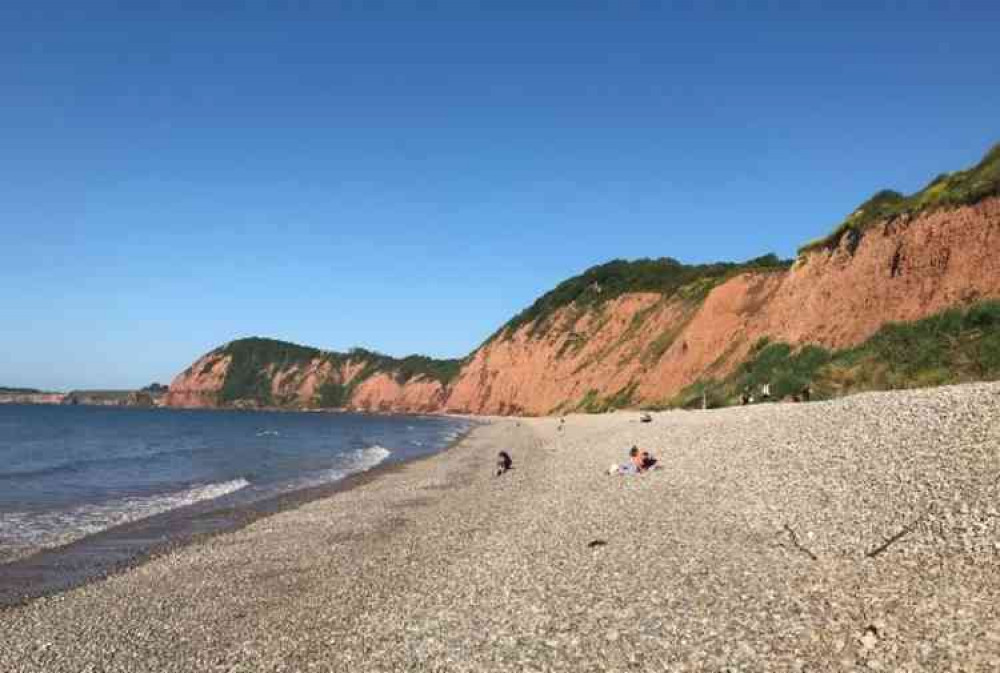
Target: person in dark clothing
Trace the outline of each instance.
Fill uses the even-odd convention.
[[[511,456],[505,451],[500,451],[498,455],[496,471],[496,476],[500,476],[511,469],[513,466]]]
[[[658,463],[657,459],[653,458],[648,451],[642,451],[640,455],[640,471],[646,471],[655,467]]]

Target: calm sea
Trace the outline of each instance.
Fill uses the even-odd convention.
[[[64,544],[113,527],[210,500],[229,506],[247,505],[283,493],[334,482],[381,463],[403,460],[439,451],[469,427],[469,422],[451,418],[338,414],[0,405],[0,562]]]

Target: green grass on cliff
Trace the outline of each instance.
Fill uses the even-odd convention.
[[[631,382],[607,397],[601,397],[597,389],[590,389],[575,406],[571,407],[574,411],[585,413],[603,413],[632,406],[638,387],[638,382]],[[552,411],[561,410],[565,404]]]
[[[940,175],[921,190],[909,196],[890,190],[880,191],[860,206],[828,236],[805,245],[798,250],[800,254],[823,249],[836,249],[845,238],[851,248],[856,247],[866,230],[876,223],[905,215],[911,216],[922,212],[973,204],[991,196],[1000,195],[1000,144],[996,144],[977,165],[969,169]]]
[[[887,324],[864,343],[854,348],[831,352],[815,346],[794,349],[787,344],[762,341],[755,346],[747,360],[725,380],[706,379],[695,383],[682,391],[666,406],[689,408],[700,407],[703,391],[711,407],[736,404],[742,391],[748,386],[756,388],[770,381],[774,400],[798,393],[807,384],[811,385],[814,399],[824,399],[863,391],[901,389],[1000,379],[1000,301],[986,301],[964,308],[952,309],[915,322]]]
[[[563,307],[574,305],[582,311],[598,306],[627,293],[654,292],[669,296],[676,294],[689,301],[701,301],[713,287],[735,273],[752,270],[774,270],[788,268],[792,262],[780,260],[776,255],[770,254],[742,263],[718,263],[698,265],[686,265],[672,258],[644,259],[632,261],[616,260],[588,269],[584,273],[562,282],[504,325],[490,340],[502,335],[511,335],[523,325],[533,324],[532,337],[546,332],[555,313]]]
[[[419,355],[412,355],[401,358],[395,358],[380,353],[359,348],[355,348],[348,353],[349,357],[354,360],[363,360],[368,363],[359,378],[367,378],[372,375],[383,372],[391,373],[398,383],[403,384],[417,377],[422,377],[446,384],[456,378],[466,360],[460,359],[436,359]]]
[[[268,369],[282,369],[297,365],[303,365],[324,354],[320,350],[282,341],[256,337],[232,341],[220,350],[220,354],[231,357],[231,361],[224,380],[220,395],[221,401],[227,403],[239,400],[251,400],[262,406],[269,406],[275,404],[271,391],[271,376]]]
[[[267,338],[253,337],[234,341],[219,349],[218,354],[232,357],[220,394],[221,403],[232,403],[238,400],[249,401],[262,406],[274,406],[286,404],[289,400],[275,400],[271,393],[272,379],[271,372],[304,365],[315,359],[326,360],[336,369],[348,362],[363,363],[362,371],[348,384],[331,380],[319,385],[315,403],[325,408],[339,408],[348,405],[354,389],[359,383],[377,374],[386,373],[402,384],[419,377],[436,380],[446,385],[459,373],[462,360],[438,360],[424,356],[414,355],[403,358],[396,358],[356,347],[347,353],[332,352]]]

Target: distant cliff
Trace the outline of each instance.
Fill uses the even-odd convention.
[[[448,386],[459,373],[461,363],[456,360],[436,360],[419,356],[397,359],[361,349],[341,353],[316,349],[264,338],[250,338],[235,341],[209,352],[174,379],[165,400],[165,405],[185,407],[230,407],[353,408],[367,410],[432,412],[441,410],[446,402]]]
[[[161,406],[163,398],[167,392],[167,387],[155,384],[139,391],[119,390],[75,390],[68,393],[54,392],[46,392],[34,389],[0,387],[0,404],[25,404],[145,407]]]
[[[62,393],[48,392],[31,388],[20,388],[4,387],[0,386],[0,404],[60,404],[64,396]]]
[[[830,236],[804,246],[793,263],[767,256],[742,264],[684,265],[672,259],[616,261],[593,268],[560,284],[508,323],[464,360],[439,361],[415,356],[399,360],[362,350],[336,353],[263,339],[240,339],[206,354],[173,381],[165,403],[174,406],[264,406],[494,414],[542,414],[688,403],[693,393],[714,395],[720,402],[732,401],[737,386],[775,378],[781,395],[818,380],[829,395],[863,385],[868,387],[928,384],[1000,376],[994,365],[995,307],[982,301],[1000,297],[1000,145],[970,169],[940,176],[911,197],[884,190],[854,211]],[[892,351],[889,323],[914,323],[911,332],[925,350],[939,342],[952,344],[929,363],[904,363],[907,346]],[[913,364],[905,378],[894,370]]]

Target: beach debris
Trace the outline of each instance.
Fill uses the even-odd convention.
[[[592,549],[607,546],[608,542],[602,539],[595,539],[590,541],[587,546]]]
[[[652,416],[648,412],[644,412],[640,414],[639,421],[642,423],[648,423],[652,421]]]
[[[863,650],[868,651],[873,650],[877,645],[879,641],[878,628],[874,625],[867,626],[859,640]]]
[[[929,514],[930,510],[928,510],[919,517],[890,537],[878,546],[865,553],[865,558],[875,558],[884,552],[910,532]]]
[[[818,557],[810,550],[801,544],[795,531],[786,523],[785,523],[782,528],[787,532],[794,547],[808,556],[814,561],[818,560]]]

